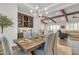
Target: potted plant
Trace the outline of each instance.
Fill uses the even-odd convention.
[[[4,31],[4,27],[5,28],[12,26],[13,22],[6,16],[0,15],[0,21],[1,33],[5,32]]]
[[[0,25],[1,29],[0,40],[2,43],[4,54],[11,54],[11,48],[9,44],[9,42],[6,37],[7,36],[4,36],[3,32],[4,34],[4,28],[6,28],[12,26],[13,22],[6,16],[0,15]],[[6,49],[6,47],[7,47],[7,48]]]

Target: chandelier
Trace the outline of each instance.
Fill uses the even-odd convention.
[[[45,9],[41,11],[42,7],[41,7],[40,3],[37,5],[32,5],[36,8],[34,10],[30,10],[30,12],[31,12],[33,16],[39,16],[37,17],[42,16],[47,16],[48,12],[46,12],[47,8],[45,8]]]

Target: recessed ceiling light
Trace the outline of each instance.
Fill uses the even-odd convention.
[[[36,6],[36,10],[40,7]]]
[[[33,13],[33,10],[30,10],[31,13]]]

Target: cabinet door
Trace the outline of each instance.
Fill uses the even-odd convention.
[[[23,38],[23,33],[18,33],[18,38]]]

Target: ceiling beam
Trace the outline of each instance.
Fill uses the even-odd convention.
[[[54,19],[49,18],[52,22],[56,23],[56,21],[52,20]]]
[[[55,23],[57,22],[52,19],[52,18],[44,16],[40,16],[46,18],[42,20],[49,19],[53,22]]]
[[[60,10],[63,14],[65,17],[67,22],[68,22],[68,18],[66,13],[64,9],[63,9],[61,10]]]
[[[75,14],[79,14],[79,11],[75,11],[77,12],[67,13],[66,14],[67,16]],[[55,19],[53,18],[63,17],[65,15],[60,15],[51,17],[49,18]]]

